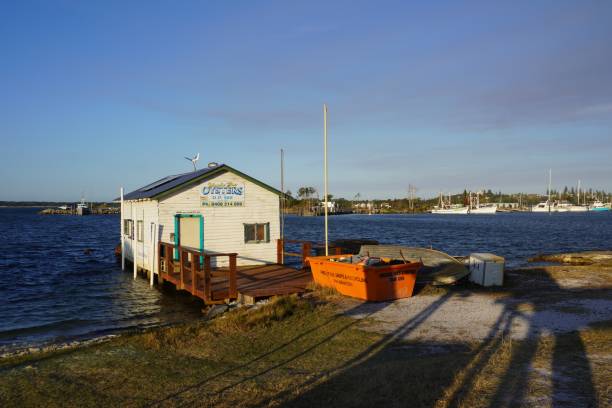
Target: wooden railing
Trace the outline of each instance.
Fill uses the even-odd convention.
[[[290,257],[295,257],[299,258],[303,269],[309,266],[307,259],[308,257],[313,256],[313,250],[325,248],[325,244],[312,242],[313,241],[299,240],[277,239],[277,262],[280,266],[287,263],[285,258]],[[329,246],[329,255],[338,255],[343,253],[343,248],[336,246]],[[294,248],[297,243],[300,250],[300,252],[290,252],[286,251],[286,244],[293,244]]]
[[[177,288],[189,291],[193,295],[201,298],[208,303],[216,303],[231,299],[236,299],[238,295],[237,290],[236,263],[237,253],[206,253],[181,247],[176,248],[174,244],[159,242],[159,263],[158,267],[159,275],[162,280],[167,280],[175,284]],[[211,258],[228,257],[228,268],[211,268]],[[227,289],[217,287],[213,291],[213,279],[223,276],[227,276]],[[175,252],[178,252],[178,259],[175,258]]]

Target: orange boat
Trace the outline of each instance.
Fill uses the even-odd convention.
[[[330,256],[308,257],[314,281],[322,286],[334,288],[339,292],[344,295],[370,301],[382,301],[408,297],[412,296],[416,280],[417,273],[423,264],[419,262],[407,262],[387,261],[379,259],[372,264],[371,259],[348,255],[334,255]]]

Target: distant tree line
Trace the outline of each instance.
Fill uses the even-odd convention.
[[[410,212],[426,212],[439,203],[439,197],[424,198],[414,197],[411,205],[409,197],[403,198],[377,199],[363,200],[358,192],[351,200],[345,198],[328,195],[328,199],[335,202],[338,210],[345,211],[355,208],[355,204],[366,204],[380,212],[397,212],[401,213]],[[532,206],[547,199],[547,194],[521,193],[504,193],[500,191],[495,192],[489,189],[480,192],[480,203],[517,203],[524,207]],[[318,205],[322,199],[314,187],[300,187],[295,198],[290,190],[285,193],[287,208],[301,211]],[[612,193],[601,190],[589,188],[580,191],[580,203],[591,202],[596,199],[606,202],[612,198]],[[578,204],[578,195],[576,187],[565,187],[561,190],[551,189],[551,200],[564,200],[574,204]],[[452,203],[468,205],[470,192],[465,190],[460,193],[450,194]],[[445,199],[449,196],[445,195]]]

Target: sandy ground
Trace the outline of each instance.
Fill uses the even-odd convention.
[[[490,290],[473,287],[452,289],[445,293],[431,295],[421,294],[392,302],[366,303],[350,299],[343,299],[341,305],[345,314],[364,321],[362,325],[365,329],[394,334],[403,340],[429,340],[446,342],[480,340],[500,334],[516,339],[568,332],[583,329],[595,322],[612,321],[612,268],[592,266],[563,266],[542,267],[507,272],[506,279],[510,281],[510,288],[506,287]]]

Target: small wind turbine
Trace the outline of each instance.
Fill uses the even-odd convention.
[[[194,173],[197,169],[196,167],[196,163],[199,159],[200,155],[198,152],[195,157],[191,158],[190,157],[186,157],[184,158],[192,162],[194,169]]]

